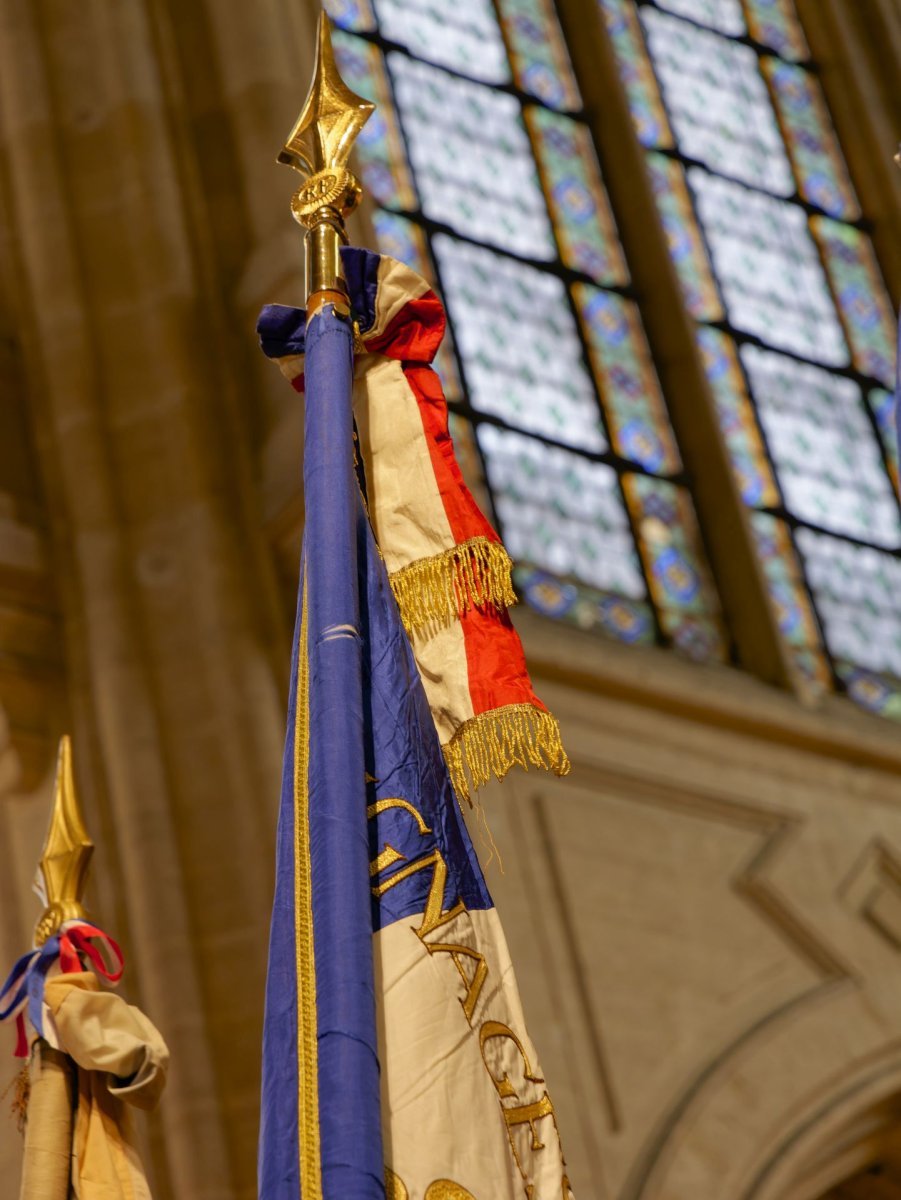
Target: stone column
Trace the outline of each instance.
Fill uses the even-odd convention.
[[[260,14],[260,54],[251,54],[248,29],[228,48],[196,36],[197,4],[66,5],[56,0],[0,0],[0,125],[6,198],[21,284],[15,311],[25,356],[37,453],[52,522],[52,561],[62,613],[68,676],[68,723],[75,734],[79,783],[98,842],[96,870],[104,876],[105,920],[126,942],[132,993],[163,1030],[173,1052],[173,1074],[153,1148],[157,1194],[207,1200],[254,1196],[260,1034],[289,644],[260,521],[253,442],[260,425],[247,329],[236,325],[231,295],[251,252],[275,227],[275,208],[253,199],[253,172],[272,162],[280,141],[251,148],[268,127],[272,80],[283,90],[286,132],[306,86],[302,69],[288,105],[291,55],[269,12]],[[232,81],[226,90],[204,94],[211,107],[203,115],[186,97],[191,86],[218,73]],[[241,150],[223,157],[237,172],[220,178],[209,197],[205,170],[220,144]],[[214,199],[231,189],[236,249],[228,256],[229,229],[213,222]],[[239,48],[248,56],[256,82],[235,83]],[[258,82],[256,114],[246,105]]]

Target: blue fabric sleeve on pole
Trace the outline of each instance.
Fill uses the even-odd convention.
[[[323,1194],[329,1200],[373,1200],[384,1195],[371,923],[363,723],[362,650],[357,559],[358,524],[362,518],[353,461],[352,387],[353,345],[351,326],[326,306],[307,328],[304,482],[310,700],[309,823],[316,978],[319,1093]]]

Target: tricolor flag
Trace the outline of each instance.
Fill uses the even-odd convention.
[[[259,1200],[567,1200],[571,1196],[552,1103],[525,1025],[504,937],[453,791],[452,774],[460,790],[518,762],[567,769],[555,722],[532,692],[518,640],[504,611],[510,600],[509,561],[466,490],[453,455],[440,388],[429,366],[444,329],[444,312],[424,281],[399,263],[353,249],[343,259],[351,290],[353,322],[326,305],[306,327],[303,312],[277,307],[265,309],[259,326],[265,350],[305,392],[305,527],[278,835],[277,874],[266,997]]]

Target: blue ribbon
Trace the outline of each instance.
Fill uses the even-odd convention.
[[[29,1020],[39,1035],[43,1036],[43,1002],[46,977],[53,963],[58,960],[60,952],[60,937],[58,933],[47,940],[43,946],[20,957],[13,967],[0,992],[0,1022],[17,1014],[26,1001]]]

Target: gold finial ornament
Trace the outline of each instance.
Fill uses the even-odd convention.
[[[65,921],[84,918],[86,914],[82,901],[89,865],[94,846],[87,833],[75,788],[70,737],[66,735],[60,740],[52,813],[39,865],[35,888],[46,907],[35,929],[35,946],[41,946]]]
[[[327,299],[347,300],[347,287],[340,264],[340,247],[347,242],[344,221],[358,204],[363,191],[347,165],[352,147],[361,130],[375,109],[375,105],[356,95],[342,80],[335,62],[327,16],[322,12],[319,21],[316,59],[313,79],[301,113],[277,160],[298,170],[306,182],[293,196],[291,206],[294,217],[306,230],[306,286],[308,305],[313,310],[318,304],[309,300],[320,293],[333,293]]]

